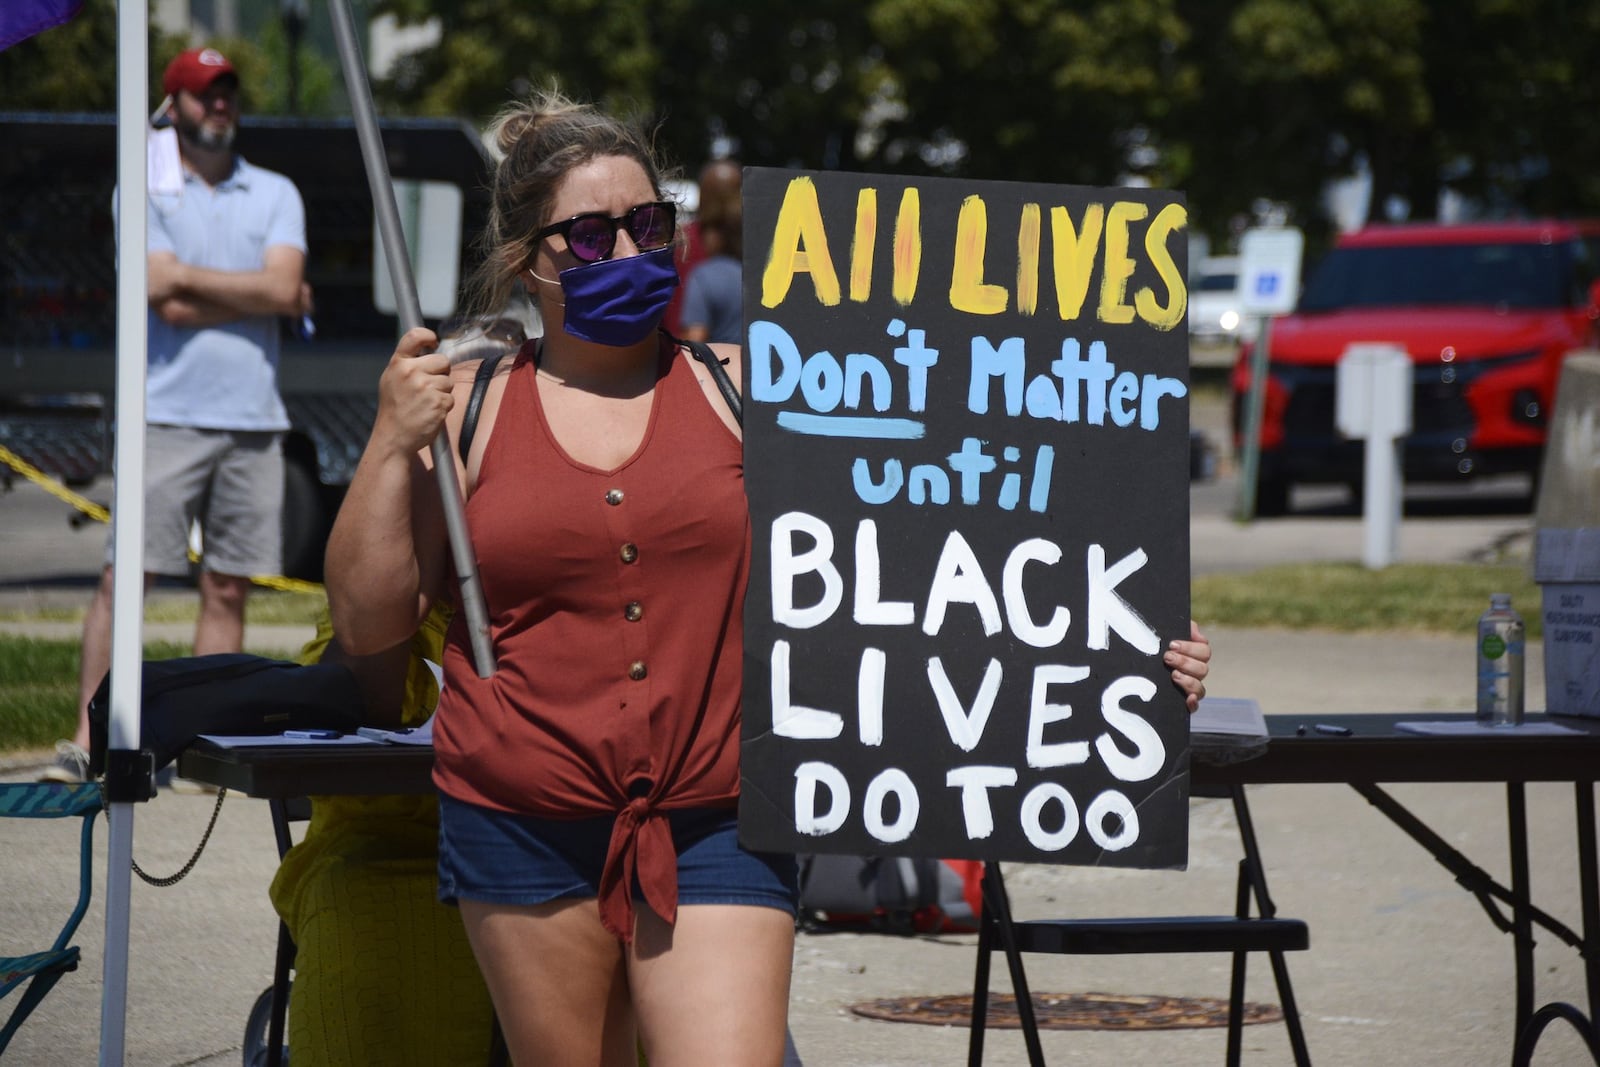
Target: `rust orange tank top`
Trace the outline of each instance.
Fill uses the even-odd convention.
[[[476,676],[463,612],[458,612],[443,653],[446,682],[434,725],[436,785],[453,798],[496,809],[554,819],[618,814],[600,886],[601,919],[619,937],[632,938],[632,881],[636,874],[648,905],[670,923],[676,912],[676,856],[664,811],[692,807],[733,807],[738,793],[743,601],[749,574],[750,533],[740,443],[709,404],[689,357],[665,346],[646,431],[636,453],[612,472],[574,462],[553,437],[542,413],[531,341],[512,368],[466,513],[484,594],[497,668],[489,680]]]

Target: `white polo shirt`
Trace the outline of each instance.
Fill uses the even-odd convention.
[[[209,429],[282,431],[290,427],[276,379],[280,348],[280,324],[276,316],[257,316],[203,329],[178,328],[165,323],[152,311],[149,317],[147,399],[147,420],[151,423]],[[170,251],[188,265],[226,271],[262,270],[266,248],[280,245],[306,251],[304,207],[298,191],[286,177],[238,159],[233,173],[214,188],[187,172],[179,195],[150,194],[148,217],[148,249],[152,252]]]

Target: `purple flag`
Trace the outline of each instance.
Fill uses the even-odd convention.
[[[81,10],[84,0],[8,0],[0,6],[0,51],[37,34],[68,21]]]

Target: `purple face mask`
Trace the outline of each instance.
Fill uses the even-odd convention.
[[[616,347],[626,347],[640,342],[656,329],[679,282],[671,245],[656,250],[572,267],[560,272],[559,278],[565,297],[564,328],[567,333],[584,341]]]

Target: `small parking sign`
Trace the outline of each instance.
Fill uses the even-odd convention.
[[[1292,310],[1298,295],[1303,247],[1303,233],[1296,228],[1274,227],[1248,230],[1241,238],[1241,311],[1248,315],[1273,315],[1286,313]]]

